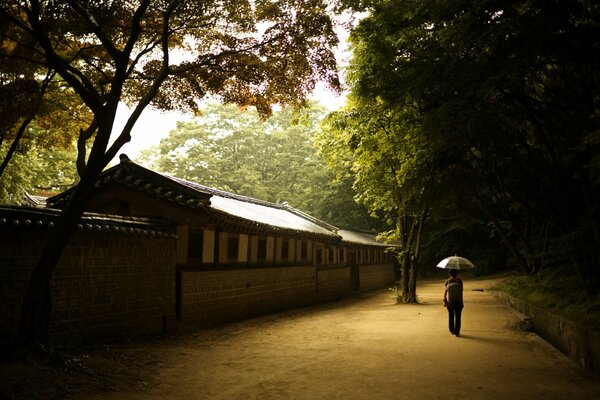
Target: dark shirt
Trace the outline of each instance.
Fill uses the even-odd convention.
[[[445,281],[445,289],[446,287],[445,295],[448,305],[453,306],[463,305],[463,283],[461,279],[453,277]]]

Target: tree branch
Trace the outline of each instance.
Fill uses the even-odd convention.
[[[141,21],[150,4],[150,0],[144,0],[140,5],[136,11],[133,16],[131,25],[132,33],[129,37],[128,41],[124,49],[123,54],[129,57],[129,56],[133,50],[141,32]]]
[[[131,131],[143,111],[150,103],[154,98],[158,92],[162,84],[169,75],[169,29],[170,19],[173,13],[179,4],[179,0],[172,0],[163,15],[162,39],[161,44],[163,56],[161,68],[157,74],[151,86],[140,100],[127,121],[121,133],[107,151],[104,157],[104,162],[106,166],[116,155],[123,145],[131,140]]]
[[[82,177],[86,167],[87,142],[93,135],[97,131],[98,126],[96,118],[91,123],[86,130],[81,129],[80,132],[77,143],[77,157],[76,164],[78,175]]]
[[[31,34],[43,49],[45,58],[48,60],[48,64],[62,76],[73,88],[81,97],[91,110],[98,110],[101,106],[101,99],[94,89],[93,85],[77,70],[72,67],[56,53],[48,36],[46,36],[40,20],[39,1],[35,0],[31,2],[31,9],[26,10],[27,15],[31,28]]]
[[[25,120],[21,124],[13,141],[0,167],[0,177],[1,177],[13,156],[27,128],[35,116],[35,111],[25,118]],[[40,88],[40,96],[43,97],[50,82],[55,75],[55,71],[49,70]],[[4,138],[2,135],[2,142]]]

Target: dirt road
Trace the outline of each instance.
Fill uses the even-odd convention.
[[[488,288],[492,282],[465,279],[465,304],[461,337],[457,338],[447,331],[447,313],[441,304],[443,280],[419,283],[420,305],[398,305],[386,291],[327,305],[292,311],[224,326],[214,329],[189,332],[166,338],[98,346],[94,349],[67,351],[59,363],[0,364],[0,399],[114,399],[135,400],[158,399],[237,399],[344,400],[365,399],[450,400],[455,399],[524,400],[600,400],[600,382],[590,380],[572,362],[534,334],[519,331],[514,328],[518,320],[514,311],[499,303],[491,294],[476,290]]]
[[[513,328],[517,320],[515,312],[499,303],[491,294],[475,290],[488,288],[489,281],[466,280],[462,335],[458,338],[448,333],[446,325],[446,311],[441,304],[441,282],[421,282],[419,288],[420,305],[396,305],[387,291],[335,304],[266,317],[187,335],[169,345],[149,348],[148,358],[153,361],[151,382],[97,395],[94,399],[345,399],[462,399],[532,399],[600,399],[600,382],[588,380],[574,364],[535,334],[520,332]]]

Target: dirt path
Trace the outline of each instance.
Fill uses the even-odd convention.
[[[112,371],[113,380],[108,379],[104,389],[113,388],[100,394],[71,387],[69,398],[102,399],[329,399],[441,399],[530,400],[545,399],[600,399],[600,382],[588,380],[575,365],[536,335],[515,330],[516,314],[489,294],[474,289],[486,289],[490,282],[466,280],[462,333],[460,338],[450,335],[446,326],[446,312],[441,303],[441,282],[421,282],[419,288],[420,305],[396,305],[387,291],[326,306],[294,311],[229,325],[215,329],[182,335],[177,338],[112,350],[126,358],[123,371]],[[119,373],[126,379],[113,379]]]
[[[422,282],[419,287],[420,305],[396,305],[386,291],[357,301],[349,301],[322,308],[279,315],[231,325],[190,337],[164,354],[155,385],[142,392],[110,393],[96,398],[125,399],[304,399],[525,399],[600,399],[600,383],[585,380],[580,376],[576,366],[537,336],[512,329],[517,320],[512,310],[500,304],[489,294],[474,290],[487,288],[488,282],[466,281],[462,337],[458,338],[449,334],[446,327],[446,312],[440,303],[442,293],[440,282]]]

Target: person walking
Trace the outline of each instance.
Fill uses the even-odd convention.
[[[450,278],[446,280],[444,285],[445,289],[443,302],[448,311],[449,321],[449,331],[457,337],[460,336],[462,310],[464,306],[463,301],[463,281],[457,277],[457,270],[452,268],[449,272]]]

